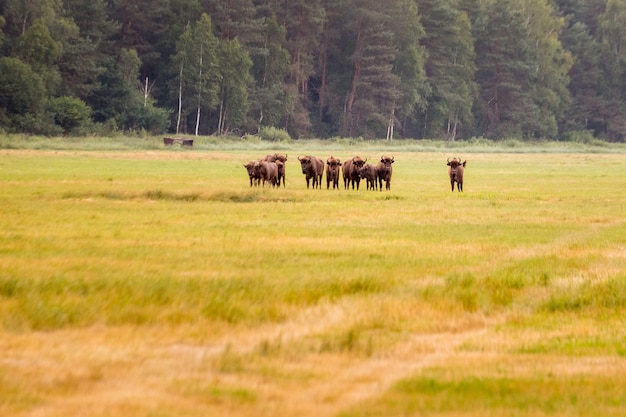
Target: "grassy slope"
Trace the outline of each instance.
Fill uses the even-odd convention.
[[[624,330],[626,250],[626,164],[619,154],[468,153],[465,194],[450,193],[446,175],[446,151],[425,152],[392,150],[396,158],[391,192],[306,190],[295,156],[306,148],[289,149],[287,189],[250,189],[242,164],[268,152],[157,149],[122,151],[0,151],[1,215],[0,220],[0,377],[0,415],[95,416],[306,415],[380,416],[401,415],[623,415],[626,406],[622,393],[626,364]],[[356,147],[318,144],[310,153],[343,157],[355,154]],[[375,160],[383,150],[368,145],[360,154]]]

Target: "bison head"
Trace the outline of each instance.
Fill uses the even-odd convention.
[[[341,164],[340,160],[332,156],[331,157],[327,159],[327,165],[334,166],[338,166]]]
[[[381,155],[380,163],[382,163],[387,171],[389,171],[391,168],[391,164],[395,163],[394,158],[392,155],[391,157],[383,155],[382,157]]]
[[[451,161],[448,157],[447,164],[449,167],[449,173],[451,180],[462,181],[463,171],[467,161],[462,162],[460,158],[453,157]]]
[[[306,156],[302,157],[298,157],[299,162],[300,161],[303,175],[304,174],[306,174],[307,170],[311,163],[311,157],[309,156]]]
[[[374,168],[371,164],[367,164],[360,168],[358,172],[360,178],[364,179],[370,176],[372,169],[374,169]]]
[[[449,157],[447,160],[447,165],[451,167],[452,169],[456,169],[458,166],[462,166],[464,167],[466,163],[466,161],[461,162],[461,159],[459,158],[453,157],[451,161]]]
[[[367,157],[365,160],[359,156],[356,156],[352,158],[352,163],[357,169],[357,171],[361,168],[363,167],[367,160]]]
[[[247,163],[248,164],[243,165],[246,169],[249,175],[252,176],[254,175],[259,164],[259,161],[252,160]]]

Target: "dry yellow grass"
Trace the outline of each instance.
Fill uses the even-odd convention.
[[[467,416],[624,415],[626,402],[620,395],[626,364],[623,314],[626,310],[626,189],[626,164],[622,155],[469,154],[464,195],[450,194],[445,174],[445,154],[397,152],[392,192],[306,190],[295,159],[289,162],[287,190],[250,190],[242,163],[256,155],[243,152],[81,152],[1,151],[0,158],[1,203],[5,209],[0,221],[0,415],[21,417],[126,416],[164,417],[175,416]]]

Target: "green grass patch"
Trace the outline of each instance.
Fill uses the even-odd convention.
[[[26,339],[69,334],[69,340],[88,331],[131,329],[139,334],[200,345],[198,356],[179,358],[165,342],[155,348],[137,345],[156,356],[146,359],[148,365],[180,359],[189,369],[203,369],[182,381],[181,398],[215,406],[222,414],[263,415],[263,404],[292,390],[304,390],[337,368],[350,381],[349,367],[409,355],[426,364],[443,354],[468,356],[405,376],[378,399],[365,399],[340,415],[407,415],[622,415],[626,407],[618,387],[623,386],[623,312],[626,308],[626,206],[626,166],[621,152],[555,154],[555,149],[526,153],[468,147],[465,193],[450,192],[445,162],[451,151],[465,158],[461,143],[426,151],[415,144],[352,143],[346,144],[313,142],[308,150],[298,140],[279,144],[289,155],[285,188],[251,187],[243,164],[278,148],[246,147],[235,141],[224,144],[198,140],[193,149],[5,150],[0,153],[0,329],[5,347],[19,346]],[[344,158],[359,154],[375,162],[382,152],[395,154],[392,191],[307,189],[296,158],[299,153]],[[41,399],[19,381],[31,379],[37,370],[21,371],[26,360],[7,359],[0,375],[0,398],[9,398],[9,411]],[[553,369],[551,363],[576,359],[591,365],[575,370]],[[67,389],[49,392],[52,403],[81,384],[69,376]],[[592,365],[604,360],[614,365],[615,373],[603,374],[610,366],[597,370]],[[439,338],[459,344],[438,347]]]
[[[625,382],[622,377],[613,375],[609,377],[598,376],[592,377],[576,375],[567,377],[547,374],[530,377],[451,375],[445,370],[432,369],[416,377],[400,381],[378,401],[351,411],[340,413],[341,417],[407,416],[434,415],[489,415],[494,416],[563,415],[593,416],[598,414],[616,416],[626,407],[626,401],[621,392],[621,383]]]

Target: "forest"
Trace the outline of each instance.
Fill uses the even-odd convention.
[[[209,135],[255,135],[267,128],[282,129],[295,139],[346,137],[373,139],[407,139],[436,138],[451,141],[475,137],[566,140],[597,138],[613,142],[626,141],[626,0],[143,0],[0,0],[0,132],[43,135],[152,134]]]

